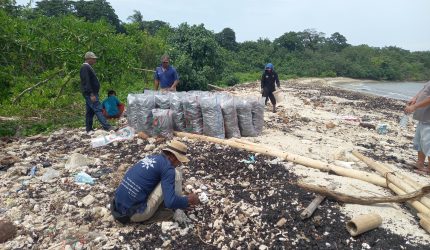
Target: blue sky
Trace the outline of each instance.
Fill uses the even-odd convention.
[[[179,1],[169,0],[150,1],[140,0],[108,0],[121,20],[126,22],[128,16],[132,15],[134,10],[140,10],[145,20],[160,20],[170,23],[174,28],[184,21],[190,24],[204,24],[207,29],[218,32],[227,27],[232,28],[235,32],[238,43],[248,40],[255,41],[260,38],[274,39],[289,31],[302,31],[306,29],[314,29],[329,36],[334,32],[338,32],[346,37],[349,43],[354,45],[365,44],[374,47],[395,46],[412,51],[430,51],[430,0],[295,0],[273,0],[267,1],[247,0],[223,0],[211,1],[183,0]],[[26,4],[28,0],[18,0],[17,4]]]

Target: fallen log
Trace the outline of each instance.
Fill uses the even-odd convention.
[[[383,197],[371,196],[367,197],[363,196],[355,196],[349,195],[331,190],[320,186],[302,183],[297,183],[298,186],[302,188],[331,198],[341,202],[348,203],[364,205],[369,205],[379,203],[390,203],[397,202],[395,203],[404,202],[418,198],[429,193],[430,193],[430,186],[426,186],[417,191],[401,195],[389,197]]]
[[[43,84],[44,83],[48,82],[50,80],[60,73],[64,71],[64,69],[61,69],[56,71],[50,75],[44,80],[39,82],[32,86],[28,88],[23,91],[17,96],[15,98],[12,102],[13,104],[17,104],[15,103],[20,100],[22,96],[26,93]]]
[[[206,84],[209,85],[207,86],[218,91],[226,91],[226,89],[220,87],[215,85],[210,84]]]
[[[417,215],[420,219],[425,221],[430,224],[430,215],[419,213]]]
[[[381,175],[386,177],[387,181],[391,182],[399,188],[407,193],[410,193],[420,189],[415,187],[420,185],[409,178],[408,178],[398,173],[394,172],[391,168],[373,160],[370,158],[363,155],[357,151],[352,151],[352,154],[361,160],[365,163],[371,168],[375,170],[381,174]],[[430,209],[430,199],[427,197],[421,197],[419,201],[425,206]]]
[[[152,73],[156,71],[154,70],[146,69],[133,67],[129,67],[132,69],[139,70],[140,71],[151,72]]]
[[[378,175],[362,171],[352,169],[348,169],[331,164],[326,163],[306,157],[290,153],[284,152],[280,150],[270,148],[257,144],[250,142],[241,142],[237,139],[232,140],[230,139],[222,139],[201,135],[194,134],[183,132],[175,132],[175,135],[179,137],[184,137],[201,140],[229,146],[245,150],[256,153],[258,153],[275,157],[302,165],[308,167],[314,168],[323,171],[334,173],[338,175],[348,177],[365,181],[383,187],[388,187],[385,179]]]

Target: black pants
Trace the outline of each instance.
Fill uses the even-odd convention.
[[[266,92],[268,93],[263,93],[263,97],[266,97],[265,102],[266,106],[269,98],[273,106],[276,106],[276,100],[273,94],[273,92]]]

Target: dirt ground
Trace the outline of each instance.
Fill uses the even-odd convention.
[[[83,129],[62,129],[51,134],[24,138],[1,138],[0,195],[0,218],[13,222],[17,229],[17,236],[0,245],[1,249],[260,249],[371,249],[427,249],[430,237],[420,226],[415,211],[405,204],[379,204],[370,206],[346,204],[329,199],[324,201],[310,219],[301,220],[300,213],[316,195],[296,186],[297,181],[326,186],[335,183],[335,190],[351,195],[374,196],[393,196],[392,191],[363,181],[331,174],[286,161],[225,146],[178,137],[189,146],[191,162],[183,167],[184,191],[206,192],[209,202],[185,211],[178,211],[174,221],[145,225],[139,224],[123,225],[113,220],[108,210],[111,197],[127,168],[145,156],[159,151],[165,144],[164,140],[143,140],[138,138],[93,149],[89,146],[91,137],[83,133]],[[321,161],[375,173],[351,154],[351,150],[356,150],[412,178],[424,185],[429,183],[429,177],[411,171],[416,155],[411,145],[415,125],[411,120],[406,130],[397,125],[405,102],[341,90],[333,86],[334,82],[354,80],[341,78],[325,79],[306,78],[281,83],[285,98],[279,103],[277,113],[272,113],[268,104],[265,114],[265,128],[261,136],[241,139]],[[378,213],[384,219],[380,227],[356,237],[349,236],[344,224],[353,217],[371,212]],[[73,170],[65,168],[65,164],[74,152],[88,156],[86,165]],[[259,95],[259,82],[228,89],[238,95]],[[77,170],[84,170],[96,179],[94,185],[79,185],[73,181]],[[376,130],[361,127],[359,120],[375,125],[388,124],[388,132],[380,135]],[[57,170],[60,176],[46,182],[42,178],[50,169]],[[28,176],[32,166],[38,166],[34,177]]]

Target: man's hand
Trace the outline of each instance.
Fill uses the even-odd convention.
[[[188,201],[189,205],[195,206],[196,205],[200,204],[200,201],[197,194],[192,193],[187,196],[188,197]]]
[[[95,95],[91,95],[90,98],[93,103],[96,102],[96,96]]]
[[[260,92],[261,92],[262,95],[264,92],[263,87]]]
[[[416,103],[416,99],[418,98],[414,97],[407,103],[408,107],[410,105],[414,105]]]
[[[405,109],[404,111],[407,113],[411,113],[415,111],[417,108],[415,104],[411,105],[408,105]]]

